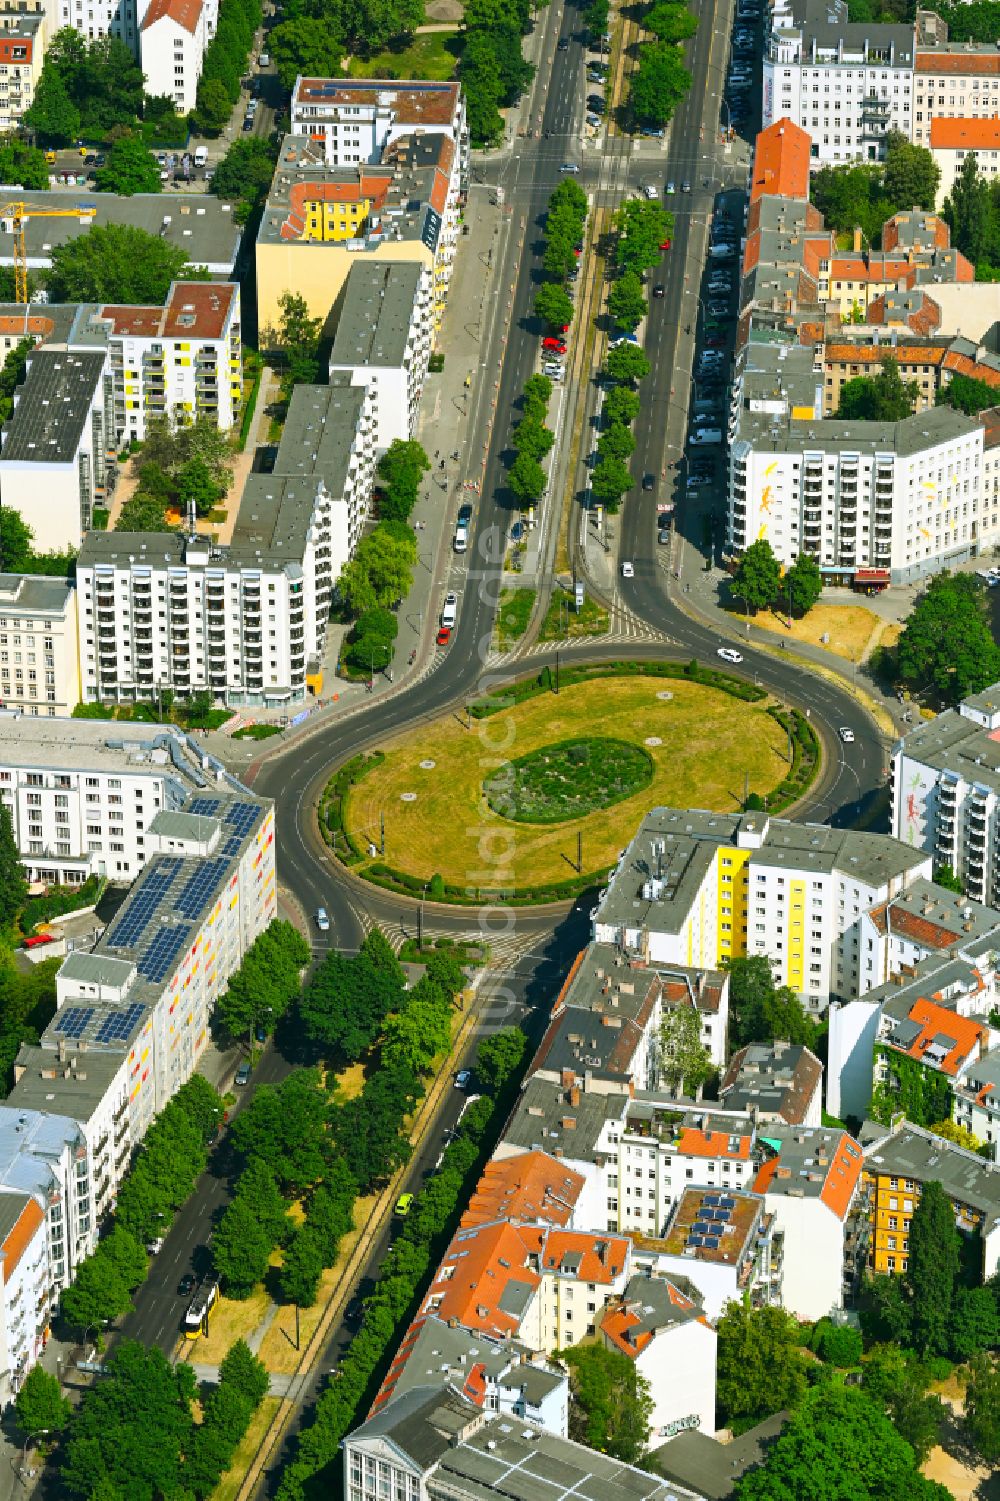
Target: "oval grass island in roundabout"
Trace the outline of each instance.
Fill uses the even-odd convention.
[[[330,846],[355,873],[383,886],[440,901],[477,904],[494,893],[523,904],[567,899],[604,880],[648,809],[660,805],[730,811],[741,808],[747,790],[776,812],[802,797],[819,767],[819,746],[805,718],[774,704],[766,691],[721,672],[671,662],[604,664],[563,670],[557,695],[549,668],[485,702],[388,739],[378,751],[348,763],[334,775],[320,803],[320,826]]]

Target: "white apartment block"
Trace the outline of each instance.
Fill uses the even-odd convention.
[[[926,26],[922,24],[918,35],[913,92],[913,121],[912,138],[915,144],[927,147],[931,146],[931,121],[935,119],[969,119],[994,117],[1000,113],[1000,55],[995,47],[964,43],[931,45]],[[921,21],[932,21],[936,32],[941,25],[937,17],[924,16]]]
[[[337,315],[336,331],[329,361],[330,380],[341,377],[372,392],[373,440],[377,451],[384,452],[395,439],[408,440],[415,434],[418,408],[433,342],[434,304],[431,274],[417,262],[358,262],[349,271]]]
[[[48,1268],[51,1287],[51,1312],[55,1310],[60,1292],[73,1281],[80,1262],[92,1252],[97,1242],[97,1220],[94,1214],[89,1156],[83,1132],[74,1120],[49,1110],[24,1110],[0,1103],[0,1194],[30,1194],[45,1212]]]
[[[173,726],[133,724],[118,728],[105,722],[70,719],[41,724],[23,714],[0,715],[0,798],[10,813],[14,836],[29,880],[74,886],[97,874],[119,884],[133,881],[156,851],[159,843],[150,830],[159,813],[180,811],[218,771],[195,741]]]
[[[884,156],[886,135],[897,131],[910,138],[913,116],[915,33],[913,26],[847,22],[847,5],[837,0],[830,7],[817,0],[776,0],[765,15],[762,122],[765,128],[784,116],[810,133],[812,163],[816,167],[856,160],[878,161]]]
[[[107,347],[114,392],[114,428],[121,441],[142,441],[149,420],[166,416],[174,426],[209,418],[223,431],[229,431],[238,421],[242,403],[241,293],[237,282],[173,282],[163,307],[87,306],[80,309],[68,338],[71,349]]]
[[[1000,1047],[994,1047],[981,1059],[971,1065],[962,1078],[953,1083],[953,1120],[988,1146],[992,1160],[996,1162],[1000,1153]]]
[[[231,705],[283,705],[299,702],[321,685],[331,594],[338,575],[356,547],[368,510],[374,472],[370,395],[365,388],[340,385],[296,388],[272,474],[249,476],[230,543],[216,546],[201,536],[91,532],[78,560],[82,696],[85,702],[151,700],[165,687],[184,695],[204,688]]]
[[[0,573],[0,708],[29,715],[50,717],[69,715],[80,700],[76,592],[74,582],[55,577]]]
[[[769,818],[763,814],[718,814],[663,808],[651,810],[628,846],[591,915],[595,941],[622,946],[626,954],[655,967],[679,962],[718,968],[729,958],[745,954],[768,955],[777,984],[788,984],[812,1011],[824,1011],[831,995],[850,998],[866,989],[860,946],[860,914],[931,873],[930,857],[888,837]]]
[[[49,0],[50,35],[65,27],[72,27],[89,41],[105,36],[115,37],[124,42],[142,65],[147,78],[147,93],[168,95],[176,100],[178,113],[184,112],[176,96],[182,83],[187,88],[187,76],[179,77],[172,48],[166,48],[166,55],[153,61],[154,74],[149,73],[147,50],[143,46],[143,33],[148,23],[159,38],[174,42],[176,30],[183,29],[190,37],[203,30],[206,45],[215,32],[218,15],[218,0]],[[173,29],[160,24],[167,19],[174,21]],[[182,60],[187,61],[188,54],[186,44]],[[197,62],[199,75],[202,58],[198,55]]]
[[[961,880],[969,898],[1000,908],[1000,748],[996,739],[1000,730],[1000,688],[999,684],[966,698],[957,709],[945,711],[931,721],[919,723],[893,747],[890,782],[892,831],[898,839],[933,858],[935,866],[949,867]]]
[[[39,547],[47,551],[77,550],[92,520],[93,506],[105,500],[117,449],[113,409],[112,381],[107,351],[73,352],[42,347],[30,353],[25,380],[15,395],[15,408],[0,442],[0,503],[17,511],[31,529]]]
[[[51,1315],[51,1280],[49,1270],[45,1209],[30,1194],[0,1190],[0,1408],[5,1408],[15,1398],[24,1376],[41,1353]]]
[[[989,118],[932,118],[930,124],[930,147],[932,155],[940,170],[940,178],[937,195],[937,206],[943,205],[961,174],[968,158],[975,158],[979,177],[989,183],[995,183],[1000,166],[1000,119],[995,115]]]
[[[214,16],[205,0],[149,0],[139,28],[139,50],[147,94],[172,98],[177,115],[185,115],[195,108],[198,82],[202,71],[204,55],[214,29]]]
[[[814,557],[828,581],[852,580],[859,571],[874,570],[889,583],[908,583],[976,555],[984,543],[980,495],[984,437],[980,424],[949,408],[934,408],[896,423],[797,420],[780,414],[741,412],[730,452],[729,547],[737,553],[763,537],[783,564],[791,564],[802,551]]]
[[[22,10],[0,13],[0,132],[7,133],[19,129],[24,113],[30,108],[41,72],[46,40],[46,16],[41,10],[30,10],[26,4]]]
[[[398,139],[418,133],[443,135],[452,141],[464,177],[467,171],[469,144],[464,100],[459,83],[450,82],[381,80],[321,79],[298,76],[291,98],[291,134],[305,136],[323,147],[327,166],[381,163],[387,151]]]

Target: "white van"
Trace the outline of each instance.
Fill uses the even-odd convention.
[[[194,164],[196,168],[203,168],[207,165],[208,155],[207,148],[203,145],[196,148],[194,154]]]
[[[267,69],[270,65],[270,58],[268,52],[262,51],[259,56],[258,65],[260,69]]]
[[[454,627],[457,619],[457,595],[453,592],[449,592],[445,597],[440,619],[441,625],[445,627]]]
[[[717,428],[701,428],[690,434],[689,441],[692,446],[705,445],[720,445],[722,441],[722,431]]]
[[[467,550],[468,544],[468,525],[463,522],[459,522],[456,528],[453,543],[453,550],[457,553],[463,553]]]

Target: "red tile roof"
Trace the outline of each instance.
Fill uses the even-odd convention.
[[[145,31],[158,21],[169,18],[192,35],[196,33],[202,10],[202,0],[151,0],[140,28]]]
[[[601,1330],[620,1352],[635,1360],[652,1341],[657,1331],[648,1328],[638,1334],[629,1334],[642,1321],[638,1313],[639,1304],[624,1298],[619,1302],[607,1305],[601,1320]],[[696,1307],[695,1303],[680,1292],[673,1283],[664,1279],[670,1303],[678,1309],[685,1312]]]
[[[793,198],[808,198],[811,136],[789,118],[784,117],[759,133],[756,139],[752,172],[750,198],[752,202],[765,195]]]
[[[745,1159],[749,1158],[752,1138],[748,1135],[735,1138],[739,1144],[734,1148],[730,1147],[731,1136],[727,1132],[715,1131],[705,1131],[684,1126],[678,1136],[677,1149],[682,1154],[695,1157],[712,1158]]]
[[[1000,53],[973,53],[961,52],[946,54],[930,52],[917,52],[915,62],[915,72],[919,74],[940,74],[944,76],[977,75],[1000,75]]]
[[[956,118],[933,116],[930,122],[930,149],[954,149],[963,150],[998,149],[1000,145],[1000,116],[979,119],[970,117]]]
[[[488,1162],[461,1221],[462,1228],[500,1220],[537,1222],[542,1221],[554,1226],[565,1226],[571,1218],[573,1209],[585,1184],[585,1178],[541,1151],[530,1151],[516,1156]]]
[[[919,1062],[926,1062],[940,1072],[955,1078],[960,1068],[988,1041],[988,1030],[979,1023],[943,1006],[928,998],[919,998],[909,1011],[909,1020],[921,1026],[922,1030],[909,1047],[901,1048],[886,1038],[887,1045]],[[930,1062],[926,1057],[927,1050],[938,1038],[945,1038],[952,1042],[944,1058],[938,1063]]]

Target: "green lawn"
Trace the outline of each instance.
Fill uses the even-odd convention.
[[[585,597],[582,609],[578,613],[567,595],[558,592],[553,595],[539,633],[539,640],[544,642],[578,638],[602,634],[609,629],[609,615],[607,610],[589,597]]]
[[[415,37],[409,46],[399,51],[384,50],[368,60],[352,58],[348,74],[355,78],[424,79],[443,81],[451,79],[455,74],[458,55],[458,28],[451,31],[434,32]]]
[[[497,617],[497,640],[500,650],[506,650],[523,636],[530,619],[536,596],[535,590],[528,588],[504,589],[500,596]]]

